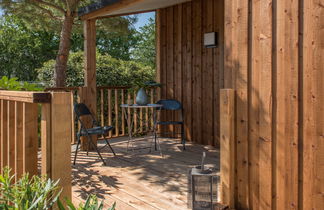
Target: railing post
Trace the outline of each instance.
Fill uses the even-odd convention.
[[[42,128],[42,174],[47,174],[48,177],[54,180],[60,180],[59,184],[63,189],[61,197],[71,199],[72,196],[71,191],[71,142],[72,135],[71,114],[71,93],[65,92],[51,92],[52,99],[51,104],[44,104],[42,108],[42,120],[41,124]]]
[[[235,173],[235,153],[234,130],[234,89],[222,89],[220,92],[220,155],[221,153],[220,160],[220,164],[221,186],[221,202],[226,205],[227,205],[231,208],[235,207],[234,193]]]

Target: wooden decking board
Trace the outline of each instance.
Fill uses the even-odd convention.
[[[131,152],[125,154],[127,138],[122,137],[120,138],[111,140],[113,148],[117,154],[117,158],[113,156],[108,148],[102,151],[104,157],[107,161],[107,166],[103,166],[96,153],[90,152],[88,157],[85,152],[81,152],[78,158],[77,165],[73,167],[73,203],[79,203],[85,200],[88,194],[92,193],[97,195],[100,199],[104,199],[105,206],[109,206],[115,201],[117,205],[117,209],[129,210],[138,209],[187,209],[187,190],[188,170],[200,161],[202,150],[208,153],[206,163],[218,168],[219,156],[219,151],[215,148],[198,145],[188,144],[187,151],[182,151],[181,145],[178,140],[164,139],[161,140],[162,150],[165,157],[161,157],[158,152],[147,153],[149,150],[142,150],[133,153]],[[136,142],[137,147],[141,142]]]

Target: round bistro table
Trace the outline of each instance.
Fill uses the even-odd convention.
[[[163,105],[159,104],[155,104],[139,105],[135,104],[131,105],[126,104],[122,104],[121,107],[121,108],[125,109],[124,114],[125,114],[125,118],[127,121],[128,128],[128,132],[129,138],[127,144],[127,153],[129,149],[129,145],[131,146],[132,150],[133,151],[134,151],[133,142],[134,144],[133,131],[133,124],[134,120],[129,113],[130,111],[130,109],[135,109],[152,108],[153,110],[153,114],[150,116],[154,119],[153,120],[154,123],[152,132],[155,133],[156,129],[157,129],[156,120],[157,114],[156,110],[163,107]],[[161,155],[162,157],[162,154],[159,142],[157,141],[155,141],[155,150],[157,150],[157,145],[158,147]],[[141,149],[150,148],[150,152],[151,150],[152,145],[149,147],[135,148],[137,149]]]

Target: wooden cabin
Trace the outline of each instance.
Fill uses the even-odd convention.
[[[157,80],[163,84],[160,93],[160,98],[175,98],[182,102],[185,110],[186,134],[188,140],[201,144],[219,145],[223,138],[220,134],[220,128],[223,122],[220,118],[220,89],[231,89],[235,90],[235,104],[233,134],[233,152],[231,156],[234,169],[233,180],[229,186],[232,193],[230,200],[232,206],[238,209],[324,209],[324,203],[324,67],[324,2],[320,0],[294,0],[288,1],[266,0],[113,0],[102,0],[80,11],[80,17],[84,22],[86,68],[85,93],[83,99],[89,106],[95,107],[96,83],[95,37],[96,33],[96,19],[113,17],[151,11],[156,11],[157,38]],[[204,44],[206,33],[216,32],[216,46],[208,47]]]

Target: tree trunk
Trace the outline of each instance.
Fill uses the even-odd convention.
[[[58,54],[56,59],[55,70],[54,79],[55,77],[55,87],[65,87],[66,75],[67,65],[69,54],[70,49],[71,41],[72,28],[74,19],[74,15],[70,14],[67,13],[64,19],[60,37],[60,41]]]

